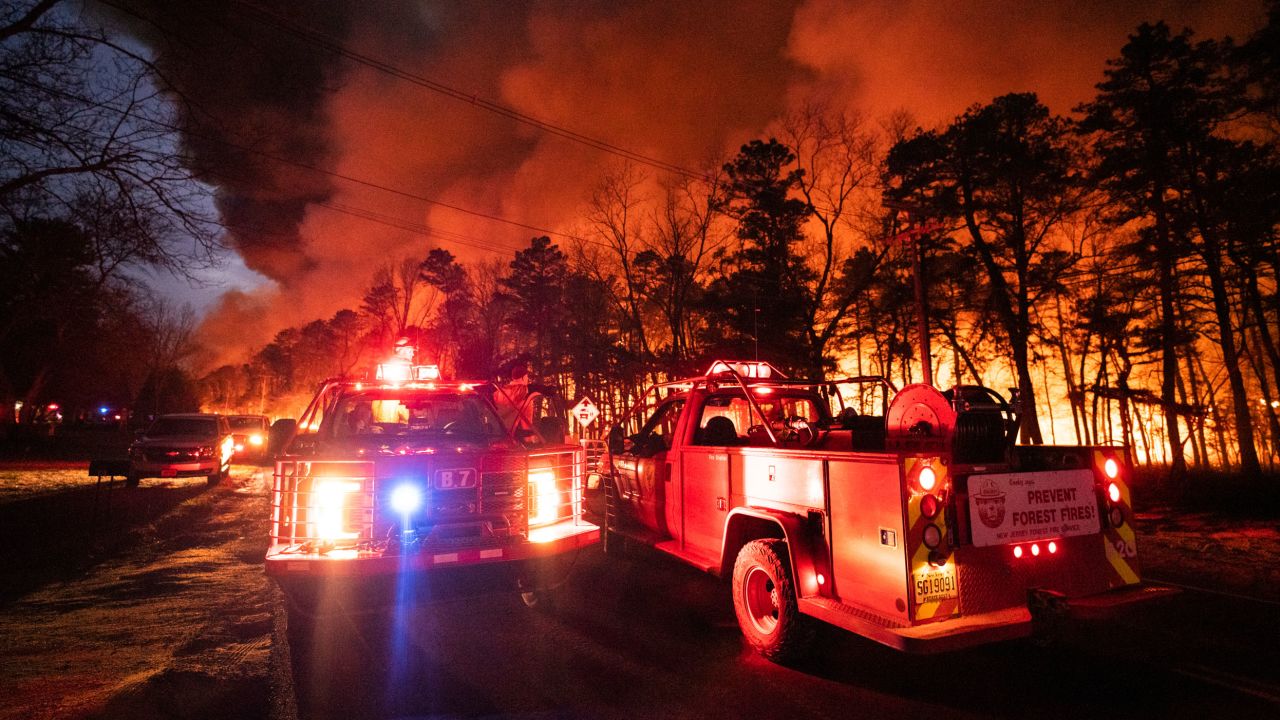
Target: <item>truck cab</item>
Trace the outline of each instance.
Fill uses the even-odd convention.
[[[655,386],[648,395],[648,415],[630,437],[617,428],[611,438],[605,544],[607,550],[625,540],[644,543],[733,582],[735,610],[745,637],[766,657],[782,660],[800,652],[816,618],[905,651],[932,652],[1029,634],[1034,612],[1112,607],[1156,594],[1139,582],[1123,447],[1015,446],[1017,419],[1007,401],[986,387],[962,386],[943,392],[922,384],[898,390],[881,377],[864,377],[818,382],[791,380],[767,363],[717,360],[704,375]]]

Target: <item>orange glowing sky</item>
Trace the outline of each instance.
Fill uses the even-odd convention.
[[[1051,109],[1064,114],[1089,97],[1105,66],[1139,22],[1163,19],[1176,29],[1190,25],[1199,37],[1246,36],[1264,22],[1263,0],[1171,1],[817,0],[708,2],[548,2],[390,3],[373,7],[352,0],[295,9],[292,18],[340,38],[346,46],[401,69],[619,146],[692,169],[733,153],[742,142],[764,135],[785,111],[816,97],[874,120],[905,108],[925,127],[947,121],[967,107],[1011,91],[1036,91]],[[572,232],[593,185],[619,158],[536,130],[367,67],[270,37],[274,29],[258,27],[259,42],[307,57],[298,67],[229,48],[213,66],[190,71],[191,91],[246,122],[270,121],[289,130],[329,172],[535,226]],[[222,208],[252,209],[256,202],[299,194],[296,232],[268,238],[246,228],[229,238],[240,254],[226,272],[231,287],[209,310],[201,337],[215,352],[209,363],[230,362],[268,341],[278,330],[355,306],[374,269],[391,258],[424,256],[429,247],[442,246],[465,260],[508,256],[536,233],[336,178],[263,164],[236,182],[215,182]],[[214,24],[191,22],[159,0],[137,2],[217,47]],[[305,199],[367,211],[441,231],[431,237],[344,214]],[[226,24],[243,20],[232,7]],[[271,88],[280,87],[289,97],[273,98]]]

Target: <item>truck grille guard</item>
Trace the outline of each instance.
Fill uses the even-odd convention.
[[[586,440],[576,449],[554,449],[482,459],[475,488],[426,491],[425,513],[404,524],[386,506],[390,482],[379,484],[373,460],[324,461],[278,460],[273,477],[271,541],[279,554],[347,555],[409,553],[430,549],[491,546],[548,540],[548,527],[582,526],[583,492],[589,477],[599,477],[604,446],[602,441]],[[341,489],[342,502],[331,499]]]

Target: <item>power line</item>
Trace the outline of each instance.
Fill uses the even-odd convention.
[[[509,252],[514,254],[524,249],[501,244],[486,242],[477,238],[412,222],[356,206],[330,202],[319,202],[314,204],[330,210],[368,221],[430,237],[437,237],[446,242],[459,244],[490,252],[498,253]]]
[[[314,29],[301,25],[246,0],[232,0],[265,18],[268,24],[327,51],[418,86],[573,142],[670,173],[692,179],[709,180],[707,175],[592,137],[483,98],[477,94],[464,92],[446,84],[410,72],[390,63],[356,51],[336,40]]]

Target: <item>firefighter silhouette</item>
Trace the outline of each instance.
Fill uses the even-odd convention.
[[[499,368],[494,403],[499,416],[507,428],[518,430],[522,429],[529,430],[533,429],[533,403],[531,397],[529,358],[527,354],[521,354]]]

